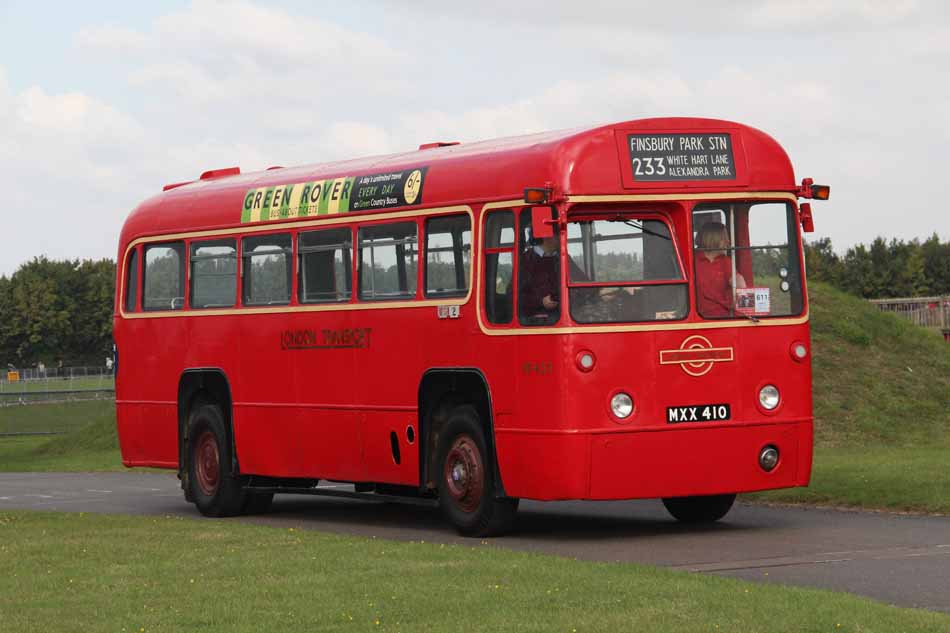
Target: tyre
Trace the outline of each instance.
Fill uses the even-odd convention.
[[[685,523],[711,523],[717,521],[726,515],[733,505],[736,498],[735,494],[720,495],[662,498],[663,503],[669,513],[678,520]]]
[[[474,408],[468,405],[453,407],[440,435],[438,444],[438,484],[439,504],[445,517],[465,536],[488,536],[501,534],[512,527],[518,504],[517,499],[495,497],[496,485],[493,463],[490,458],[479,417]]]
[[[194,408],[189,418],[187,442],[189,496],[203,515],[215,517],[233,516],[241,513],[246,497],[241,484],[232,471],[232,449],[227,437],[225,422],[220,407],[214,404],[203,404]]]

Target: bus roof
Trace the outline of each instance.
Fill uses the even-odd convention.
[[[166,186],[166,190],[136,207],[123,227],[122,243],[142,235],[221,228],[247,222],[278,222],[290,219],[315,219],[327,213],[402,209],[475,203],[492,200],[520,199],[526,187],[552,187],[556,196],[647,194],[679,194],[688,200],[690,192],[798,191],[791,164],[783,148],[767,134],[739,123],[703,118],[655,118],[461,144],[430,143],[410,152],[241,174],[235,167],[207,172],[197,181]],[[307,215],[284,211],[309,195],[318,197],[322,190],[323,202],[314,203]],[[348,209],[327,203],[328,195],[352,194],[363,202],[348,201]],[[263,213],[247,210],[247,205],[269,208]]]

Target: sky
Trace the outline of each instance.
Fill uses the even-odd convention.
[[[6,201],[0,228],[0,276],[39,255],[56,259],[115,258],[119,229],[131,209],[169,183],[195,179],[202,171],[236,165],[247,171],[410,150],[433,140],[469,141],[657,116],[704,116],[738,121],[766,131],[787,149],[798,180],[807,176],[832,187],[831,201],[813,204],[817,238],[830,237],[837,252],[877,238],[950,238],[950,215],[939,201],[950,161],[950,3],[921,0],[810,0],[698,2],[488,0],[462,3],[428,0],[377,2],[169,1],[165,2],[0,0],[0,188]]]

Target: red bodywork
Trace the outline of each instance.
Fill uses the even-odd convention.
[[[237,175],[225,169],[193,183],[176,186],[140,204],[121,230],[114,334],[121,363],[116,388],[119,435],[124,465],[179,468],[179,384],[186,369],[217,368],[226,376],[231,395],[235,451],[241,473],[421,486],[420,455],[427,443],[421,436],[420,383],[431,368],[465,368],[480,371],[489,390],[491,419],[486,421],[505,494],[534,499],[618,499],[715,494],[808,485],[812,458],[812,403],[808,308],[790,319],[706,321],[697,314],[692,276],[691,207],[709,195],[794,201],[799,191],[787,153],[768,135],[740,124],[706,119],[648,119],[599,127],[432,148],[395,155]],[[298,305],[295,284],[290,306],[198,310],[125,312],[123,297],[130,251],[150,242],[257,231],[293,232],[343,220],[359,225],[448,207],[470,209],[473,220],[471,292],[455,302],[424,299],[421,266],[416,300],[389,304],[358,301],[322,309]],[[581,213],[648,206],[668,220],[690,289],[691,307],[684,321],[599,325],[576,325],[566,310],[555,327],[489,326],[483,307],[482,219],[484,206],[520,209],[526,187],[547,187],[562,218]],[[387,210],[241,224],[241,211],[246,191],[262,187],[420,167],[427,166],[423,204]],[[638,182],[632,177],[625,135],[651,132],[730,132],[736,169],[735,179],[680,182]],[[367,346],[290,352],[281,346],[282,333],[303,329],[340,331],[357,328],[370,330]],[[666,424],[666,407],[723,402],[732,405],[730,421]],[[609,400],[619,390],[633,395],[635,412],[621,424],[610,413]],[[783,401],[769,413],[758,405],[758,390],[768,382],[780,388]],[[759,450],[770,443],[781,450],[779,467],[767,474],[758,464]],[[578,367],[578,353],[592,351],[597,363],[589,372]],[[438,318],[438,305],[459,305],[459,318]],[[798,341],[809,347],[805,360],[795,360],[789,348]],[[678,352],[690,338],[711,351]],[[401,459],[395,463],[390,433],[398,438]],[[425,215],[413,215],[422,236]]]

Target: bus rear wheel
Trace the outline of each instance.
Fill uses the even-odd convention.
[[[678,520],[685,523],[711,523],[717,521],[726,515],[733,505],[736,498],[736,494],[726,494],[722,495],[698,496],[665,498],[661,500],[669,513]]]
[[[202,515],[216,517],[233,516],[241,513],[245,502],[245,494],[239,480],[233,476],[231,447],[227,439],[225,423],[220,407],[213,404],[203,404],[194,408],[189,418],[188,433],[188,477],[189,495]]]
[[[487,448],[479,417],[474,408],[468,405],[455,407],[450,411],[446,425],[440,434],[438,453],[438,482],[439,504],[446,517],[463,536],[486,536],[497,535],[509,530],[513,523],[518,504],[517,499],[495,497],[496,485],[493,466]]]

